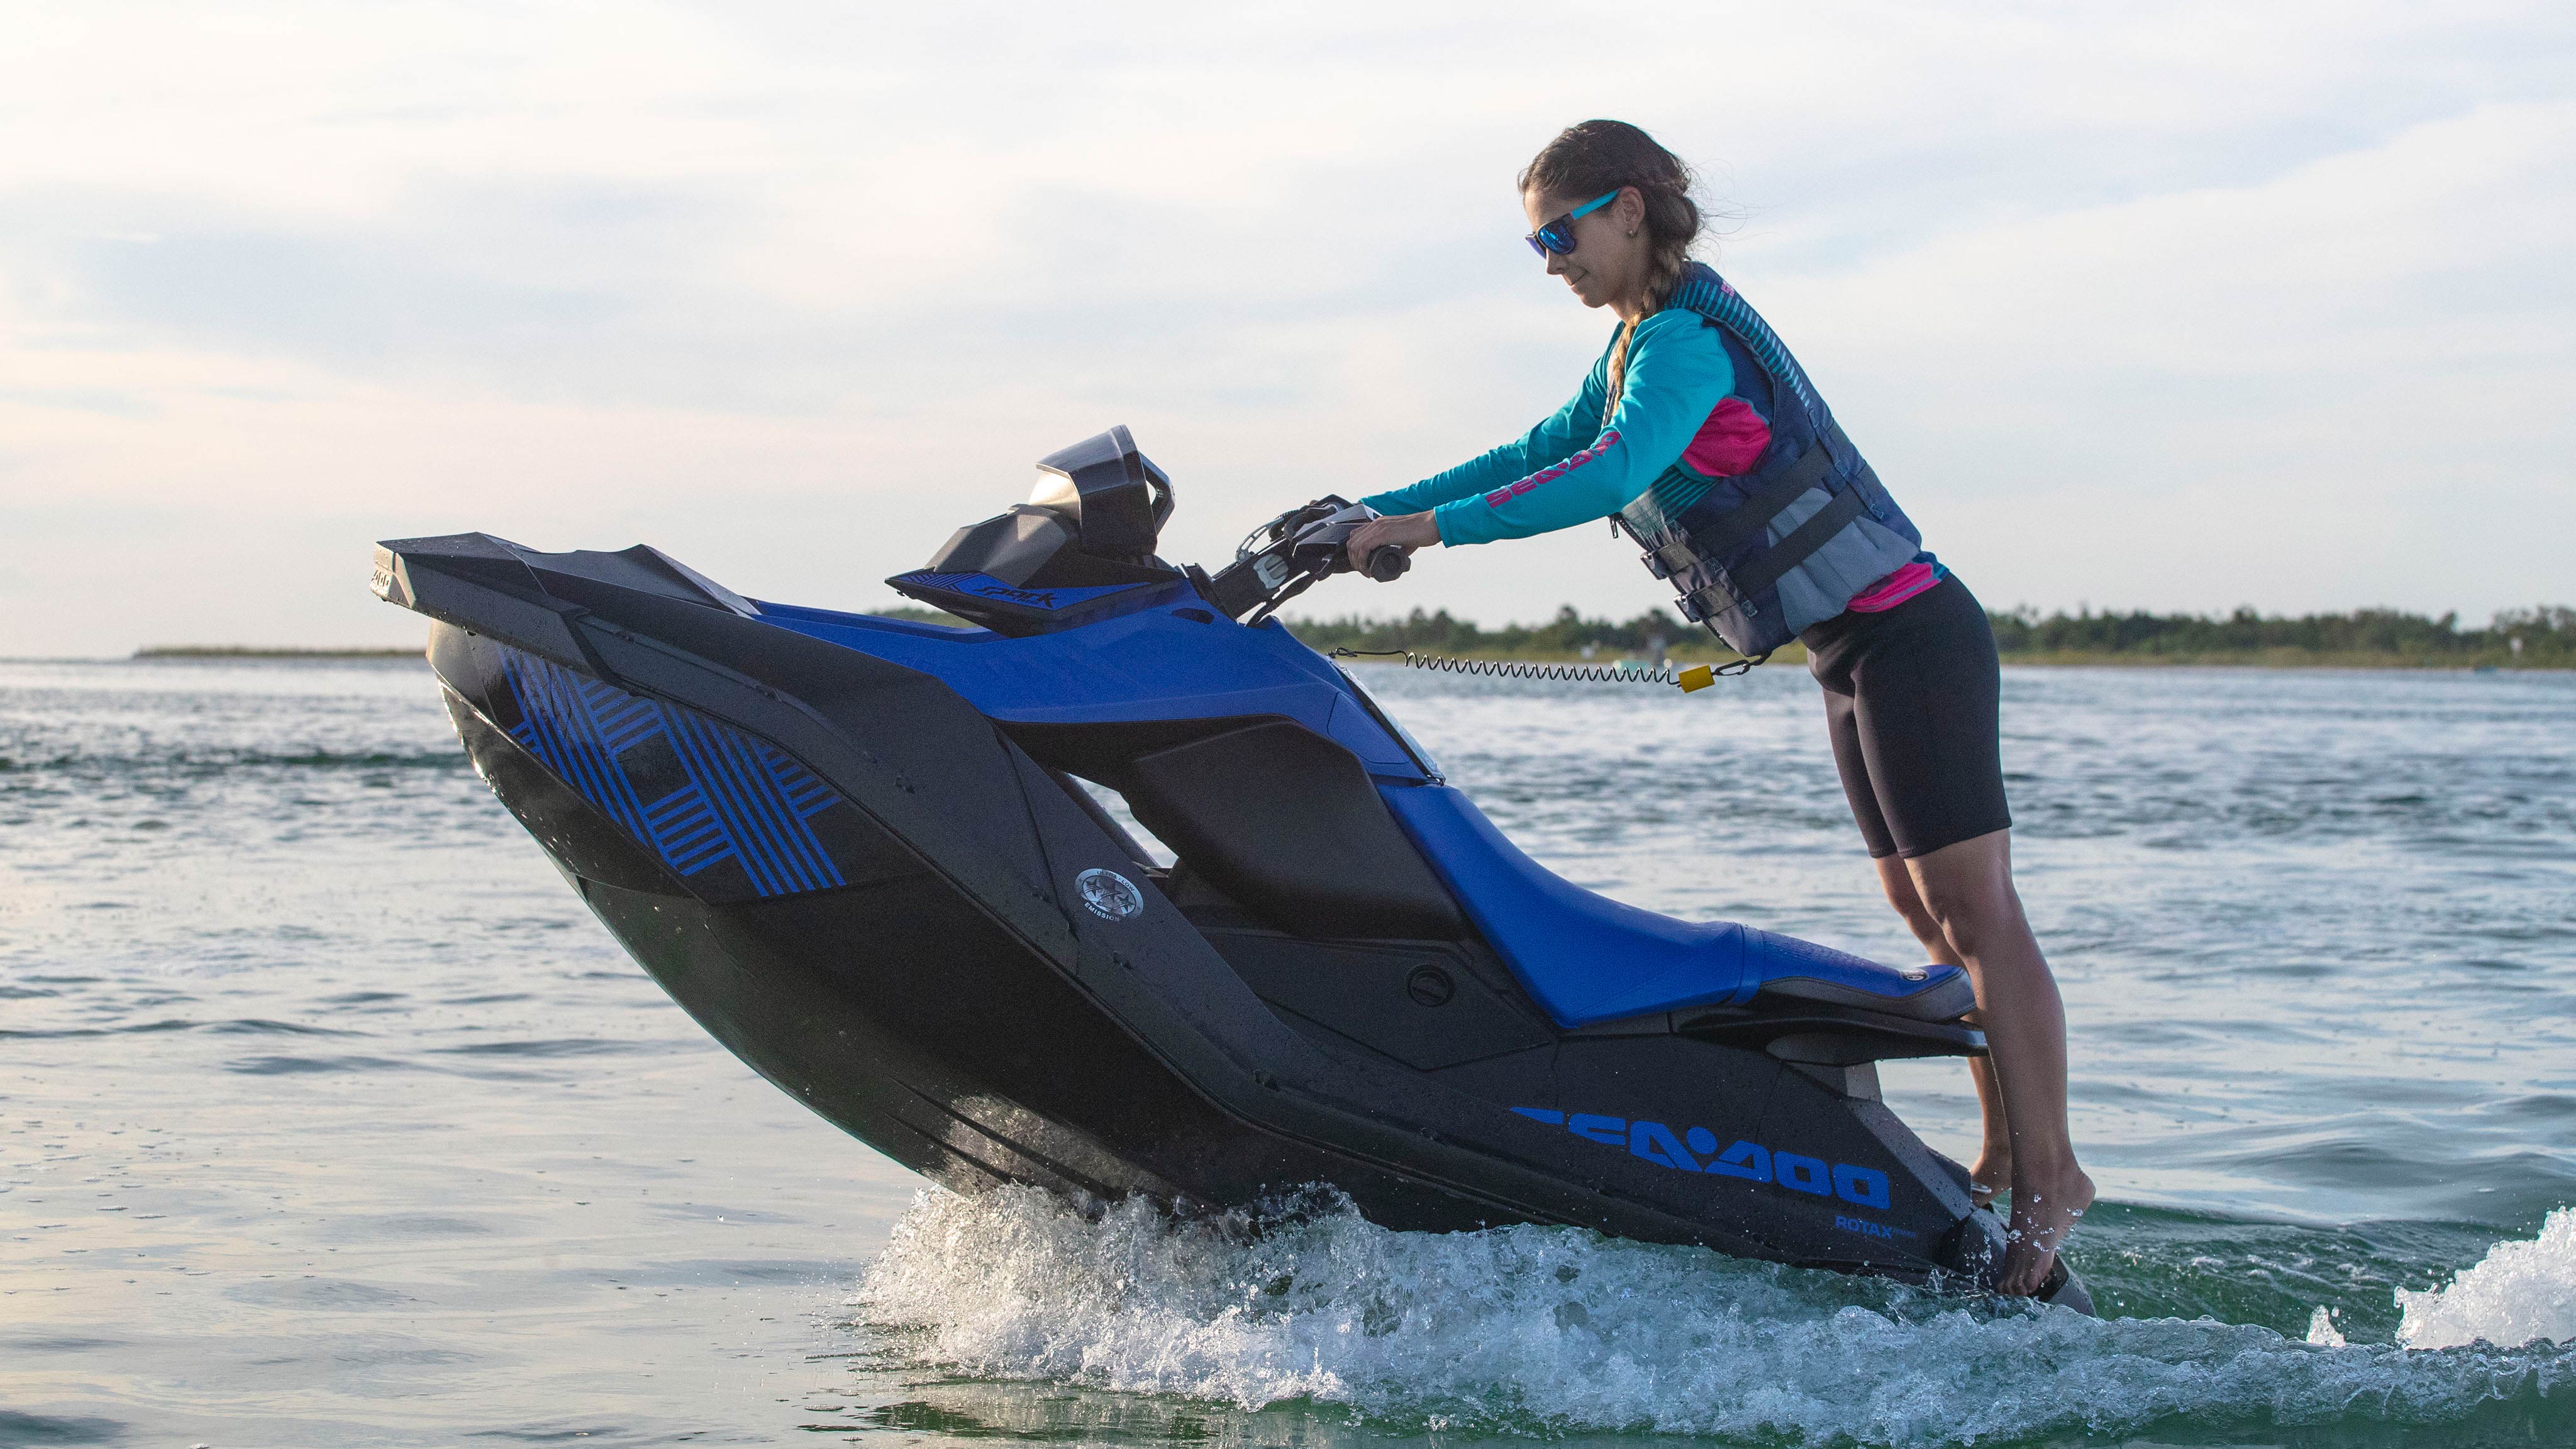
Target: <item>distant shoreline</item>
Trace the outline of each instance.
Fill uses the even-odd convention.
[[[2036,651],[2000,654],[2003,664],[2028,667],[2221,668],[2406,670],[2431,672],[2564,673],[2576,670],[2576,663],[2560,660],[2516,662],[2509,654],[2456,656],[2438,658],[2387,653],[2306,651],[2276,649],[2239,652],[2157,654],[2141,652]]]
[[[2142,651],[2028,651],[1999,653],[2005,666],[2049,668],[2108,667],[2133,668],[2365,669],[2464,672],[2569,672],[2576,664],[2560,661],[2515,664],[2509,657],[2451,656],[2436,658],[2391,653],[2272,650],[2189,653],[2157,653]],[[1490,661],[1607,666],[1643,656],[1603,650],[1587,660],[1576,652],[1480,648],[1448,650],[1427,647],[1417,651],[1425,655]],[[1680,665],[1733,662],[1741,656],[1686,639],[1667,650],[1667,660]],[[1806,651],[1794,641],[1770,655],[1769,665],[1805,665]],[[1401,663],[1401,654],[1354,661]],[[1314,645],[1330,654],[1328,645]]]
[[[2346,614],[2270,618],[2244,608],[2224,617],[2080,612],[2041,616],[2033,609],[1987,613],[1997,650],[2005,664],[2035,667],[2198,667],[2287,669],[2528,670],[2563,672],[2576,667],[2576,608],[2542,606],[2500,612],[2483,628],[2461,628],[2456,614],[2427,616],[2370,608]],[[1623,621],[1584,618],[1568,605],[1545,623],[1488,629],[1442,611],[1387,618],[1351,617],[1291,621],[1299,637],[1316,649],[1413,650],[1426,655],[1541,662],[1589,659],[1597,663],[1653,657],[1661,650],[1678,663],[1718,662],[1737,657],[1716,640],[1657,611]],[[1771,656],[1775,662],[1803,662],[1804,654],[1794,641]]]
[[[2245,652],[2156,654],[2143,652],[2032,651],[2000,654],[2001,664],[2013,667],[2056,668],[2201,668],[2399,670],[2429,672],[2568,673],[2576,666],[2567,662],[2515,663],[2508,657],[2485,659],[2474,656],[2435,658],[2370,653],[2312,652],[2277,649]],[[1541,664],[1616,665],[1622,657],[1605,651],[1587,660],[1576,653],[1479,649],[1452,651],[1424,649],[1421,654],[1479,660]],[[1731,662],[1739,656],[1720,650],[1685,646],[1669,649],[1667,658],[1678,665]],[[1769,656],[1768,665],[1805,665],[1804,647],[1792,642]],[[1374,659],[1363,657],[1353,662],[1401,663],[1400,654]]]

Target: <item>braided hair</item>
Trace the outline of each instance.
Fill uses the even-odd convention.
[[[1520,189],[1558,197],[1584,198],[1631,186],[1643,196],[1650,251],[1648,279],[1641,317],[1660,311],[1678,282],[1702,227],[1702,212],[1689,194],[1695,178],[1687,165],[1638,127],[1614,120],[1596,119],[1576,123],[1551,140],[1519,174]],[[1627,351],[1636,326],[1633,320],[1622,329],[1610,359],[1604,427],[1622,392]]]

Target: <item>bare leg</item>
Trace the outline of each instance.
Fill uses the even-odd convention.
[[[1982,1140],[1979,1156],[1971,1172],[1972,1201],[1983,1207],[2011,1182],[2012,1151],[2007,1115],[1990,1060],[1971,1057],[1968,1066],[1981,1108]],[[1912,873],[1902,859],[1890,855],[1873,860],[1885,895],[1932,962],[1965,968],[1961,958],[1915,888]]]
[[[1996,1288],[2005,1294],[2030,1295],[2045,1278],[2065,1237],[2093,1200],[2095,1189],[2076,1161],[2067,1121],[2065,1024],[2061,997],[2011,883],[2009,831],[1999,831],[1951,845],[1905,863],[1916,894],[1971,977],[1988,1041],[1993,1082],[2003,1113],[2013,1198],[2006,1255]],[[1990,1144],[1996,1124],[1990,1110],[1988,1128]]]
[[[1987,1058],[1970,1058],[1968,1067],[1980,1105],[1983,1131],[1979,1158],[1971,1173],[1971,1200],[1981,1207],[1991,1204],[1999,1193],[2010,1187],[2012,1174],[2012,1145],[2008,1114],[1992,1062]]]

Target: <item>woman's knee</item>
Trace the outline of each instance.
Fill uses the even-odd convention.
[[[1895,903],[1897,912],[1911,933],[1919,940],[1927,944],[1951,942],[1951,932],[1918,898]]]
[[[1926,903],[1913,882],[1901,867],[1893,871],[1882,870],[1881,879],[1884,893],[1889,904],[1918,939],[1928,943],[1944,940],[1947,936],[1942,923]]]
[[[1955,941],[1960,934],[2008,928],[2020,919],[2019,901],[2012,885],[2006,833],[1999,832],[1942,848],[1907,862],[1908,882],[1927,911]]]
[[[2008,883],[1978,878],[1937,878],[1917,883],[1924,910],[1953,948],[1967,958],[1974,960],[1992,943],[2014,939],[2029,934],[2017,897]]]

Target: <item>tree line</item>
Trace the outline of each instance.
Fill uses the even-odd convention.
[[[2294,616],[2265,616],[2246,606],[2223,616],[2110,611],[2042,614],[2028,606],[1989,614],[1999,650],[2007,656],[2134,656],[2147,663],[2157,659],[2260,658],[2289,655],[2440,665],[2509,664],[2576,666],[2576,608],[2545,605],[2499,612],[2483,627],[2463,627],[2456,612],[2427,616],[2386,609]],[[1289,628],[1312,647],[1453,654],[1558,655],[1641,655],[1704,638],[1702,631],[1661,610],[1622,621],[1586,618],[1567,605],[1544,624],[1486,628],[1447,612],[1415,610],[1401,618],[1346,617],[1289,621]]]

